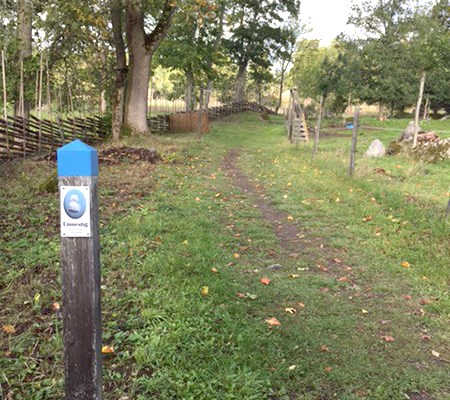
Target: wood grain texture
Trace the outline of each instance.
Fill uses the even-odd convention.
[[[88,238],[61,238],[61,258],[63,294],[62,298],[64,347],[65,351],[65,400],[79,400],[102,399],[102,375],[101,332],[100,279],[99,229],[98,224],[97,177],[59,177],[59,186],[90,186],[91,200],[90,198],[92,236]]]

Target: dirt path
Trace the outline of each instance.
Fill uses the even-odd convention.
[[[264,189],[261,185],[252,183],[238,166],[238,155],[239,153],[237,149],[231,149],[225,157],[222,166],[225,175],[232,178],[234,185],[245,193],[251,202],[256,205],[261,212],[264,219],[271,224],[274,232],[279,241],[281,248],[289,252],[299,252],[302,248],[302,244],[299,237],[299,228],[297,224],[288,220],[288,214],[275,209],[266,195]]]
[[[326,267],[318,264],[315,273],[330,275],[337,279],[341,278],[343,274],[353,275],[352,268],[345,264],[343,259],[344,255],[342,250],[338,250],[329,246],[320,238],[311,237],[305,229],[301,225],[301,223],[288,220],[289,214],[276,209],[272,204],[270,199],[267,195],[263,186],[250,181],[242,169],[238,166],[239,152],[237,149],[231,149],[224,158],[222,168],[226,176],[231,178],[235,187],[243,191],[248,196],[248,201],[257,206],[261,213],[264,220],[271,224],[274,233],[278,240],[281,249],[294,259],[300,256],[311,258],[311,262],[315,264],[317,260],[310,254],[319,251],[325,260]]]

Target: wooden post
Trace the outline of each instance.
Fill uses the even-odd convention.
[[[10,156],[9,136],[8,127],[7,105],[7,98],[6,79],[5,58],[4,52],[2,49],[1,56],[2,75],[3,95],[3,115],[5,122],[5,128],[6,144],[8,155]]]
[[[202,87],[200,87],[200,97],[199,101],[198,120],[198,138],[201,138],[202,134],[202,126],[203,108],[203,100],[204,92]]]
[[[100,279],[99,239],[97,189],[98,173],[98,152],[78,139],[57,150],[59,186],[60,192],[61,232],[62,298],[63,322],[63,331],[65,355],[65,400],[100,400],[102,396],[102,380]]]
[[[319,108],[315,133],[315,137],[312,155],[312,161],[314,161],[316,156],[319,139],[321,122],[322,111],[323,101],[323,95],[321,95],[319,104]]]
[[[354,172],[355,160],[356,153],[357,135],[358,130],[359,112],[359,105],[356,105],[355,107],[352,134],[352,141],[350,158],[350,162],[349,175],[352,176]]]

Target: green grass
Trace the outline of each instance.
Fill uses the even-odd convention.
[[[104,390],[106,399],[387,399],[401,399],[424,391],[435,399],[449,399],[448,378],[450,371],[450,316],[448,256],[450,224],[441,218],[449,197],[448,162],[429,165],[401,156],[372,160],[361,157],[370,142],[377,137],[386,144],[398,134],[388,131],[361,130],[355,177],[347,177],[350,138],[345,135],[321,138],[316,163],[310,162],[311,145],[292,146],[286,143],[282,119],[261,122],[256,114],[246,113],[217,121],[202,142],[187,134],[147,138],[126,138],[124,144],[162,149],[166,162],[153,166],[143,163],[100,166],[100,179],[103,341],[116,351],[104,359]],[[16,334],[0,333],[0,397],[19,399],[58,399],[63,397],[62,324],[51,303],[60,301],[58,213],[58,195],[40,190],[54,167],[43,162],[19,161],[1,166],[9,184],[0,189],[0,255],[1,325],[13,324]],[[270,222],[263,219],[252,194],[237,190],[222,163],[230,148],[239,149],[238,165],[254,183],[264,186],[266,199],[276,209],[294,218],[301,235],[294,255],[279,244]],[[363,120],[363,125],[402,130],[409,121]],[[450,121],[437,121],[431,128],[450,132]],[[275,316],[282,325],[270,328],[264,320]],[[268,270],[269,264],[281,263],[282,270]],[[267,287],[258,281],[264,276],[273,280]],[[199,290],[208,285],[209,295],[203,298]],[[293,316],[284,310],[293,306],[297,311]],[[394,342],[385,342],[381,336],[393,336]],[[245,298],[236,297],[236,293],[250,294]],[[323,272],[317,265],[325,266],[329,272]],[[400,267],[407,260],[411,268]]]

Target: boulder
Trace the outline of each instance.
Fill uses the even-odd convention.
[[[382,157],[384,156],[386,152],[385,148],[383,144],[380,140],[376,139],[370,144],[369,148],[365,154],[368,157]]]

